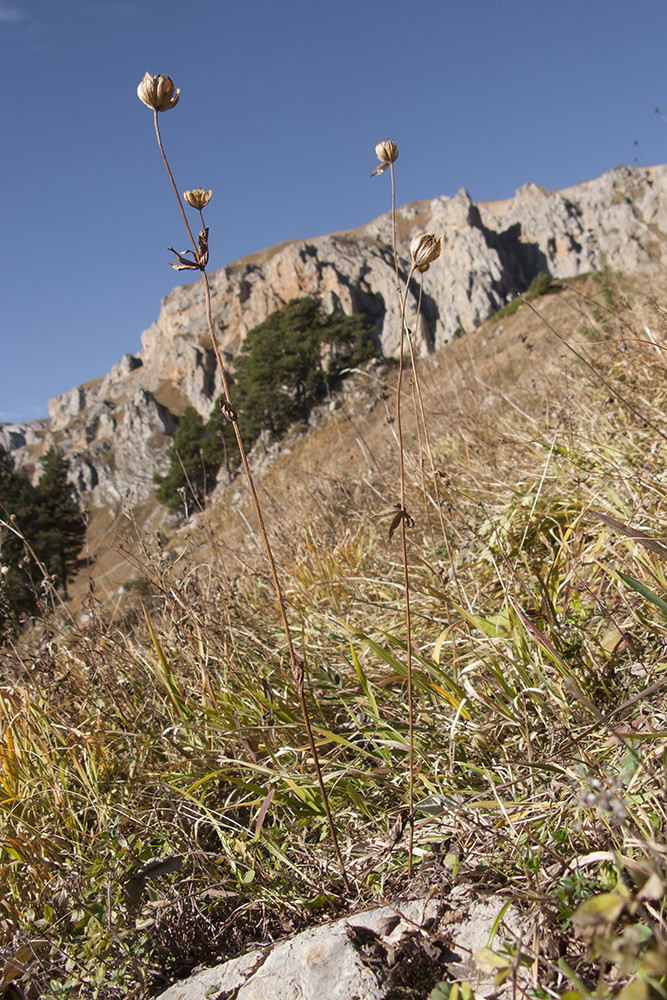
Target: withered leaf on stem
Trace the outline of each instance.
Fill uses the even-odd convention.
[[[209,250],[208,249],[208,236],[209,230],[208,227],[200,231],[198,239],[199,250],[197,259],[198,261],[199,267],[203,269],[208,263]]]
[[[236,410],[234,408],[231,402],[220,395],[219,402],[219,409],[226,418],[232,422],[236,421],[238,419]]]
[[[209,229],[206,228],[199,232],[198,243],[198,250],[197,254],[192,250],[188,250],[181,254],[172,247],[168,248],[178,259],[179,263],[173,262],[169,262],[172,267],[177,270],[202,270],[207,266],[209,253],[208,248],[208,237]],[[192,254],[193,260],[189,260],[188,255]]]
[[[389,167],[389,163],[385,162],[379,164],[372,172],[370,176],[373,177],[381,174]]]
[[[201,266],[196,259],[190,260],[188,259],[187,254],[192,254],[193,258],[195,258],[194,251],[188,250],[181,254],[172,247],[169,247],[170,252],[174,253],[178,259],[179,263],[169,261],[171,267],[177,270],[201,270]]]
[[[236,421],[238,419],[236,411],[230,401],[225,399],[221,396],[219,400],[219,406],[220,410],[226,418],[232,422]]]
[[[387,845],[390,847],[394,847],[401,838],[409,815],[408,810],[403,809],[400,813],[397,819],[388,831],[387,840]]]
[[[384,518],[393,515],[393,518],[389,528],[389,539],[390,541],[396,529],[403,519],[405,521],[406,527],[410,528],[414,526],[415,522],[413,518],[408,513],[398,502],[380,512],[375,516],[380,518]]]

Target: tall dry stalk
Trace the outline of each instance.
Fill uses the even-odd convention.
[[[159,128],[158,113],[174,108],[181,94],[170,78],[160,75],[152,77],[146,73],[137,90],[140,100],[153,110],[155,131],[160,151],[193,249],[181,254],[170,248],[178,260],[170,265],[179,270],[195,270],[200,272],[205,296],[207,326],[221,378],[223,390],[220,408],[232,425],[269,566],[286,640],[292,675],[295,683],[306,733],[330,832],[344,885],[349,893],[350,887],[331,811],[311,722],[309,718],[305,696],[305,672],[303,664],[296,655],[287,613],[287,609],[270,541],[266,529],[262,510],[239,427],[237,414],[232,403],[228,375],[213,326],[210,289],[206,268],[208,261],[208,229],[204,224],[203,209],[209,202],[212,192],[199,188],[184,192],[183,197],[190,206],[199,212],[202,227],[196,242],[189,224],[182,201],[166,156]]]
[[[412,862],[414,838],[414,705],[410,579],[406,529],[415,523],[406,508],[406,493],[405,462],[402,413],[402,392],[404,372],[406,335],[409,343],[414,378],[417,377],[411,334],[406,322],[406,307],[411,282],[416,271],[422,275],[439,256],[441,251],[441,239],[427,233],[418,233],[410,243],[411,266],[402,292],[398,259],[396,233],[395,190],[394,163],[398,156],[398,149],[391,139],[376,144],[375,151],[380,163],[370,175],[375,176],[390,168],[392,197],[391,219],[392,227],[392,240],[396,285],[401,315],[401,328],[399,354],[399,369],[396,394],[396,417],[399,452],[399,467],[400,501],[390,529],[390,537],[400,521],[401,531],[406,638],[409,747],[409,814],[408,877],[412,875]],[[421,413],[425,429],[425,418],[422,404]],[[419,414],[416,421],[419,429]]]

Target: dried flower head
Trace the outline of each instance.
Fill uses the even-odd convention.
[[[376,155],[381,162],[390,163],[395,162],[398,156],[398,150],[396,145],[392,140],[388,139],[377,144],[375,148]]]
[[[371,177],[383,173],[391,163],[395,162],[398,156],[398,150],[396,145],[392,140],[388,139],[377,144],[375,148],[376,155],[380,161],[380,165],[372,172]]]
[[[440,256],[441,252],[441,238],[427,233],[423,232],[416,235],[412,240],[410,246],[410,252],[414,268],[420,272],[424,272],[429,269],[430,264]]]
[[[180,94],[180,90],[175,88],[173,82],[170,77],[159,75],[151,76],[147,71],[137,89],[137,94],[143,103],[155,111],[165,111],[174,107],[178,101]]]
[[[183,197],[187,204],[196,209],[201,211],[206,206],[210,200],[212,195],[212,190],[205,190],[202,188],[197,188],[183,192]]]

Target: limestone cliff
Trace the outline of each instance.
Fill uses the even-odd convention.
[[[667,261],[667,165],[648,168],[620,167],[594,180],[555,193],[527,183],[508,201],[473,204],[464,189],[454,196],[406,205],[398,210],[397,225],[400,262],[404,279],[408,271],[407,250],[411,236],[422,229],[443,236],[443,257],[426,273],[419,324],[414,325],[419,283],[410,289],[409,310],[419,352],[423,355],[445,344],[457,331],[471,329],[521,291],[541,270],[563,279],[600,268],[603,258],[612,268],[629,274],[660,269]],[[72,459],[72,476],[80,495],[95,505],[116,504],[129,494],[136,502],[145,499],[153,490],[153,474],[165,467],[165,453],[181,413],[189,402],[207,417],[221,388],[206,330],[201,283],[178,287],[163,300],[158,320],[142,334],[142,351],[124,357],[107,376],[79,386],[49,402],[50,420],[0,426],[0,445],[12,452],[18,465],[31,469],[48,446],[56,445]],[[386,356],[396,356],[399,343],[400,317],[391,246],[391,219],[387,214],[356,230],[281,244],[231,264],[210,275],[215,326],[230,367],[249,329],[294,297],[313,295],[321,300],[326,311],[365,312],[373,319],[379,344]]]

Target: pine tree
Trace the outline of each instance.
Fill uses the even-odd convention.
[[[222,411],[218,402],[213,409],[204,428],[205,434],[202,447],[204,459],[212,469],[224,466],[230,478],[240,464],[240,458],[236,438],[232,424]],[[209,483],[209,489],[214,484]]]
[[[159,484],[156,493],[157,499],[173,513],[184,507],[185,513],[203,503],[206,493],[215,483],[220,461],[217,456],[213,456],[205,446],[207,433],[202,418],[194,408],[190,406],[184,412],[180,419],[173,443],[167,453],[170,460],[170,468],[165,476],[155,475],[155,482]]]
[[[15,471],[11,457],[0,446],[0,506],[4,514],[3,521],[13,515],[21,521],[27,516],[30,505],[30,489],[27,479],[20,473]]]
[[[15,628],[23,616],[35,613],[37,608],[36,589],[31,578],[31,559],[20,534],[24,535],[33,515],[33,505],[30,486],[25,476],[14,470],[13,462],[4,449],[0,448],[0,520],[5,523],[0,526],[0,564],[1,568],[0,591],[0,637]]]
[[[307,417],[311,409],[323,395],[327,386],[337,380],[344,368],[358,364],[377,354],[370,323],[364,314],[349,316],[337,314],[323,316],[318,301],[307,297],[289,301],[284,308],[269,315],[265,321],[249,331],[236,362],[234,400],[239,416],[239,427],[245,443],[249,447],[263,430],[267,429],[275,436],[282,434],[291,423]],[[322,364],[322,356],[329,356],[326,370]]]
[[[312,298],[293,299],[283,308],[269,315],[265,321],[249,331],[236,361],[232,397],[238,416],[238,426],[246,448],[250,448],[262,431],[267,430],[275,437],[283,434],[292,423],[306,418],[312,408],[349,367],[353,367],[377,354],[372,325],[364,314],[323,316],[318,301]],[[185,514],[202,503],[205,495],[215,484],[218,471],[223,463],[230,475],[240,462],[233,426],[216,405],[205,426],[196,410],[190,406],[182,415],[172,446],[169,450],[170,466],[166,476],[155,476],[157,499],[173,512],[185,508]]]
[[[65,599],[68,599],[68,583],[73,577],[80,564],[78,557],[84,544],[86,529],[86,519],[75,500],[73,486],[68,479],[69,461],[57,450],[52,447],[41,461],[42,472],[33,497],[33,519],[28,528],[30,541],[38,557],[49,573],[55,577],[56,585],[62,587]]]

